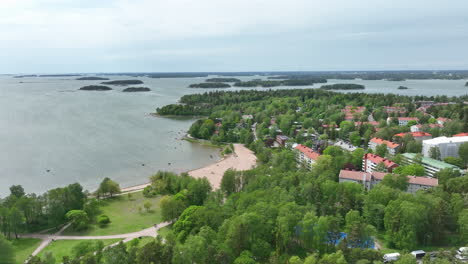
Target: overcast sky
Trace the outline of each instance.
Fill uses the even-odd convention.
[[[464,69],[468,69],[468,0],[238,0],[19,0],[0,0],[0,73],[122,72],[220,71],[330,70]]]

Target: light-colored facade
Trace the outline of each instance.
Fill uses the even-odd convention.
[[[387,150],[389,154],[393,155],[397,155],[396,154],[400,146],[399,144],[391,142],[391,141],[384,140],[380,138],[372,138],[369,142],[369,143],[368,147],[374,151],[375,152],[378,146],[384,144],[387,146]]]
[[[367,190],[369,190],[382,181],[384,177],[388,173],[376,172],[371,172],[373,173],[358,171],[341,170],[339,176],[339,182],[353,182],[357,183],[361,185]],[[408,186],[406,192],[411,193],[415,193],[419,190],[423,189],[426,190],[430,188],[434,187],[438,185],[438,180],[435,178],[427,177],[407,176],[408,180]]]
[[[300,144],[299,144],[294,147],[294,149],[296,153],[296,160],[299,166],[300,165],[305,165],[309,170],[312,169],[312,165],[314,164],[320,155],[319,153],[313,151],[312,149]]]
[[[468,142],[468,136],[456,137],[447,137],[443,136],[428,140],[423,140],[423,144],[422,153],[425,157],[430,157],[430,150],[434,147],[440,149],[441,159],[448,157],[459,157],[458,151],[461,144]]]
[[[393,172],[391,171],[395,168],[399,166],[398,165],[392,161],[371,153],[368,153],[364,155],[363,159],[363,163],[362,167],[365,172],[369,172],[370,173],[374,172],[376,168],[379,163],[383,163],[388,172]]]
[[[460,170],[462,173],[465,172],[461,170],[457,166],[433,159],[432,158],[422,157],[421,161],[421,165],[424,167],[425,171],[425,176],[434,177],[434,174],[443,169],[449,168],[450,169]],[[403,161],[404,165],[411,164],[415,163],[416,155],[418,154],[410,153],[404,153],[403,156],[404,157]]]

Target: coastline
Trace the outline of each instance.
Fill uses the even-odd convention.
[[[197,169],[193,169],[185,172],[192,177],[197,178],[202,178],[206,177],[212,186],[214,190],[219,189],[224,172],[229,169],[233,169],[241,171],[250,169],[256,166],[257,159],[253,152],[241,144],[234,144],[234,153],[231,154],[211,164]],[[121,194],[141,191],[152,183],[145,183],[127,187],[121,189]]]

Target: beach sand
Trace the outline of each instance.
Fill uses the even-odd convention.
[[[256,166],[257,159],[254,153],[243,145],[241,144],[234,144],[234,153],[229,155],[223,159],[215,163],[198,169],[192,170],[187,173],[194,178],[201,178],[206,177],[211,184],[214,189],[219,189],[224,172],[230,169],[234,169],[240,171],[244,170],[248,170]],[[150,183],[146,183],[121,189],[122,193],[129,193],[139,191],[150,185]]]

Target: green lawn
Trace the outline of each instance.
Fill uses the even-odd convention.
[[[12,242],[13,245],[15,250],[15,259],[17,264],[23,264],[24,262],[30,255],[39,245],[41,241],[40,239],[28,238],[22,238],[18,239],[13,239]]]
[[[57,263],[61,263],[62,260],[64,256],[72,256],[72,248],[81,242],[85,241],[89,241],[94,243],[98,240],[59,240],[52,242],[45,248],[40,252],[38,256],[42,258],[44,257],[45,252],[49,252],[48,251],[52,252],[54,257],[55,257]],[[105,239],[107,240],[102,240],[105,246],[115,243],[121,240],[122,239]]]
[[[162,237],[163,238],[165,238],[170,231],[171,233],[172,225],[168,225],[170,226],[166,226],[158,230],[158,235]]]
[[[141,230],[149,227],[155,224],[162,222],[160,211],[158,206],[160,197],[152,198],[145,198],[141,192],[132,193],[132,199],[129,201],[127,194],[109,199],[101,200],[101,214],[107,215],[111,221],[106,227],[100,227],[96,224],[92,224],[89,229],[80,232],[76,232],[69,228],[63,232],[63,235],[80,235],[85,236],[108,235],[129,233]],[[150,212],[145,211],[143,204],[147,202],[151,202],[152,206]],[[140,213],[139,207],[141,207],[141,211]]]

